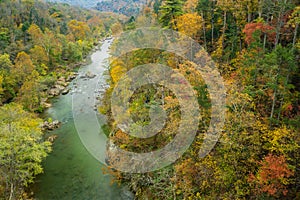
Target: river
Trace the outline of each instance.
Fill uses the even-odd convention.
[[[100,48],[91,55],[91,64],[82,67],[79,71],[79,76],[71,82],[70,86],[71,90],[69,94],[53,99],[52,106],[45,113],[46,117],[50,117],[58,120],[62,122],[62,126],[50,133],[58,136],[53,145],[53,150],[43,164],[44,168],[44,173],[37,177],[36,183],[34,187],[35,199],[42,200],[62,200],[66,199],[79,200],[90,200],[94,199],[101,200],[115,200],[132,199],[132,195],[122,186],[115,184],[111,184],[112,176],[103,173],[103,165],[89,153],[82,143],[77,132],[79,128],[99,135],[99,127],[91,125],[88,121],[81,121],[74,123],[74,115],[76,120],[76,112],[80,110],[92,116],[97,114],[94,110],[94,104],[96,95],[89,95],[95,93],[95,89],[98,91],[97,95],[103,93],[107,77],[102,73],[107,71],[108,64],[109,50],[112,40],[107,38]],[[83,79],[79,77],[87,72],[90,72],[97,75],[94,79]],[[72,97],[73,99],[76,94],[76,102],[81,102],[81,107],[74,110],[72,107]],[[99,88],[95,88],[95,81],[96,81]],[[100,148],[105,148],[102,143]]]

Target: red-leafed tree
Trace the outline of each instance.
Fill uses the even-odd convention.
[[[289,168],[285,158],[283,155],[279,156],[268,154],[260,163],[259,161],[260,167],[256,175],[252,174],[251,174],[249,179],[250,183],[254,184],[255,192],[258,194],[266,193],[270,196],[276,197],[280,197],[282,195],[286,196],[288,191],[286,185],[290,184],[289,183],[289,177],[293,176],[294,172]]]
[[[252,42],[253,42],[253,33],[257,31],[259,31],[261,32],[261,36],[265,36],[268,41],[271,42],[275,42],[275,38],[276,34],[275,32],[275,28],[267,24],[260,22],[256,22],[258,23],[250,23],[246,24],[244,29],[243,30],[243,34],[244,32],[246,36],[245,41],[248,45],[249,44]]]

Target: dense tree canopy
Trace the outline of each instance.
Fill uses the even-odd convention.
[[[299,48],[299,4],[295,1],[282,0],[278,1],[270,1],[191,0],[183,1],[162,1],[152,1],[152,13],[163,28],[171,28],[191,37],[198,42],[210,53],[225,81],[227,93],[226,112],[226,121],[220,140],[207,157],[199,158],[198,153],[203,140],[203,133],[209,124],[211,108],[209,95],[205,84],[200,75],[189,63],[173,54],[154,50],[138,50],[114,61],[111,65],[110,73],[112,78],[111,87],[107,92],[105,101],[106,105],[101,108],[102,112],[108,115],[112,132],[111,137],[115,144],[124,150],[136,152],[146,152],[161,148],[172,140],[180,120],[180,111],[178,101],[172,92],[167,88],[159,86],[144,86],[134,93],[130,101],[130,114],[137,124],[149,124],[149,104],[160,104],[167,113],[167,121],[165,126],[156,136],[145,139],[140,139],[132,137],[118,129],[111,115],[109,104],[110,95],[115,85],[125,72],[139,65],[149,63],[163,63],[177,70],[185,76],[193,86],[201,108],[205,109],[202,114],[203,123],[199,126],[196,139],[184,156],[171,166],[154,172],[142,174],[133,174],[112,172],[118,181],[124,181],[134,191],[138,199],[299,199],[300,168],[299,164],[300,126],[300,104],[299,97],[300,93]],[[144,19],[147,15],[143,12],[135,20]]]
[[[164,27],[173,28],[177,29],[177,17],[178,17],[183,14],[183,2],[180,0],[165,0],[167,1],[163,1],[162,5],[160,8],[160,22]]]
[[[24,111],[20,105],[14,104],[9,104],[0,108],[0,172],[1,176],[0,183],[1,198],[6,197],[9,199],[18,199],[24,192],[23,188],[34,181],[34,177],[38,174],[42,173],[43,169],[41,165],[42,161],[50,151],[50,142],[43,142],[43,134],[40,127],[41,121],[32,114]]]
[[[96,11],[90,11],[72,7],[66,4],[55,4],[32,0],[1,0],[0,5],[0,130],[0,199],[28,199],[32,197],[27,196],[28,188],[34,181],[35,176],[43,172],[42,161],[50,151],[50,143],[44,140],[44,134],[41,129],[42,121],[33,113],[41,113],[45,107],[45,102],[49,97],[48,91],[53,87],[58,78],[68,76],[86,57],[93,48],[104,36],[110,32],[110,26],[118,20],[108,14],[103,14]]]
[[[137,14],[119,21],[115,15],[72,7],[66,4],[48,3],[31,0],[1,0],[0,5],[0,180],[0,198],[17,199],[26,198],[24,188],[34,181],[35,175],[42,173],[41,162],[50,151],[50,144],[44,141],[40,126],[41,122],[34,113],[43,111],[42,100],[48,97],[48,92],[59,77],[64,77],[86,58],[88,54],[102,37],[112,34],[117,36],[124,30],[131,30],[141,26],[159,26],[175,30],[190,37],[200,44],[210,54],[223,78],[226,86],[226,120],[219,140],[209,154],[203,158],[199,157],[199,150],[203,142],[203,135],[207,130],[212,114],[211,98],[205,81],[194,65],[178,55],[157,49],[137,49],[118,58],[112,57],[109,72],[111,77],[110,86],[102,100],[103,104],[99,110],[107,116],[111,140],[123,150],[135,152],[147,152],[161,148],[174,139],[181,119],[180,103],[176,96],[170,89],[160,85],[146,85],[136,90],[130,100],[128,112],[137,124],[145,126],[150,123],[149,110],[153,105],[157,105],[165,111],[167,120],[163,129],[153,137],[142,139],[131,136],[119,129],[112,116],[110,97],[114,88],[125,73],[139,65],[154,63],[167,65],[185,77],[191,85],[198,101],[202,119],[194,141],[185,154],[172,165],[154,172],[139,174],[132,174],[120,172],[113,169],[109,170],[116,180],[125,184],[134,192],[137,199],[298,199],[300,188],[300,73],[299,62],[300,42],[299,35],[300,11],[299,2],[294,0],[185,0],[150,0],[138,9],[123,8],[124,2],[117,5],[119,11]],[[111,159],[110,163],[119,163],[123,160]],[[111,49],[117,48],[118,39]],[[97,4],[111,6],[107,2]],[[117,49],[120,53],[124,49]]]

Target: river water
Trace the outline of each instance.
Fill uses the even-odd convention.
[[[35,193],[35,199],[42,200],[62,200],[66,199],[79,200],[115,200],[132,199],[131,195],[123,186],[119,186],[115,184],[111,184],[112,176],[103,173],[103,165],[88,152],[80,139],[78,132],[84,130],[88,133],[96,133],[99,141],[99,135],[104,138],[103,133],[99,133],[99,126],[89,123],[89,120],[83,120],[79,121],[77,115],[83,117],[86,115],[96,116],[94,109],[95,97],[104,92],[107,77],[103,74],[107,69],[108,65],[109,49],[112,40],[106,39],[100,48],[91,55],[92,63],[79,69],[79,75],[70,85],[71,91],[68,95],[61,96],[53,100],[53,106],[46,111],[46,116],[63,122],[62,126],[50,133],[58,136],[53,145],[53,152],[47,158],[44,163],[44,174],[38,176],[34,187]],[[94,79],[83,79],[79,77],[87,72],[90,72],[97,75]],[[75,98],[77,103],[80,102],[75,111],[72,106],[72,102]],[[103,150],[105,147],[103,141],[99,145]],[[81,110],[83,113],[76,113]],[[74,122],[75,115],[76,127]]]

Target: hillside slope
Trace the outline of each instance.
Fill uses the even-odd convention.
[[[70,5],[77,6],[85,8],[90,8],[88,9],[94,8],[100,11],[107,12],[112,12],[129,16],[136,15],[140,12],[143,6],[146,5],[146,0],[96,0],[45,0],[49,2],[66,3]]]
[[[75,6],[79,6],[85,8],[90,8],[95,7],[98,2],[102,0],[46,0],[49,2],[54,2],[65,3]]]
[[[113,12],[130,16],[139,14],[143,6],[146,5],[146,1],[144,0],[112,0],[108,1],[102,1],[97,3],[96,8],[97,10],[102,11],[106,11]]]

